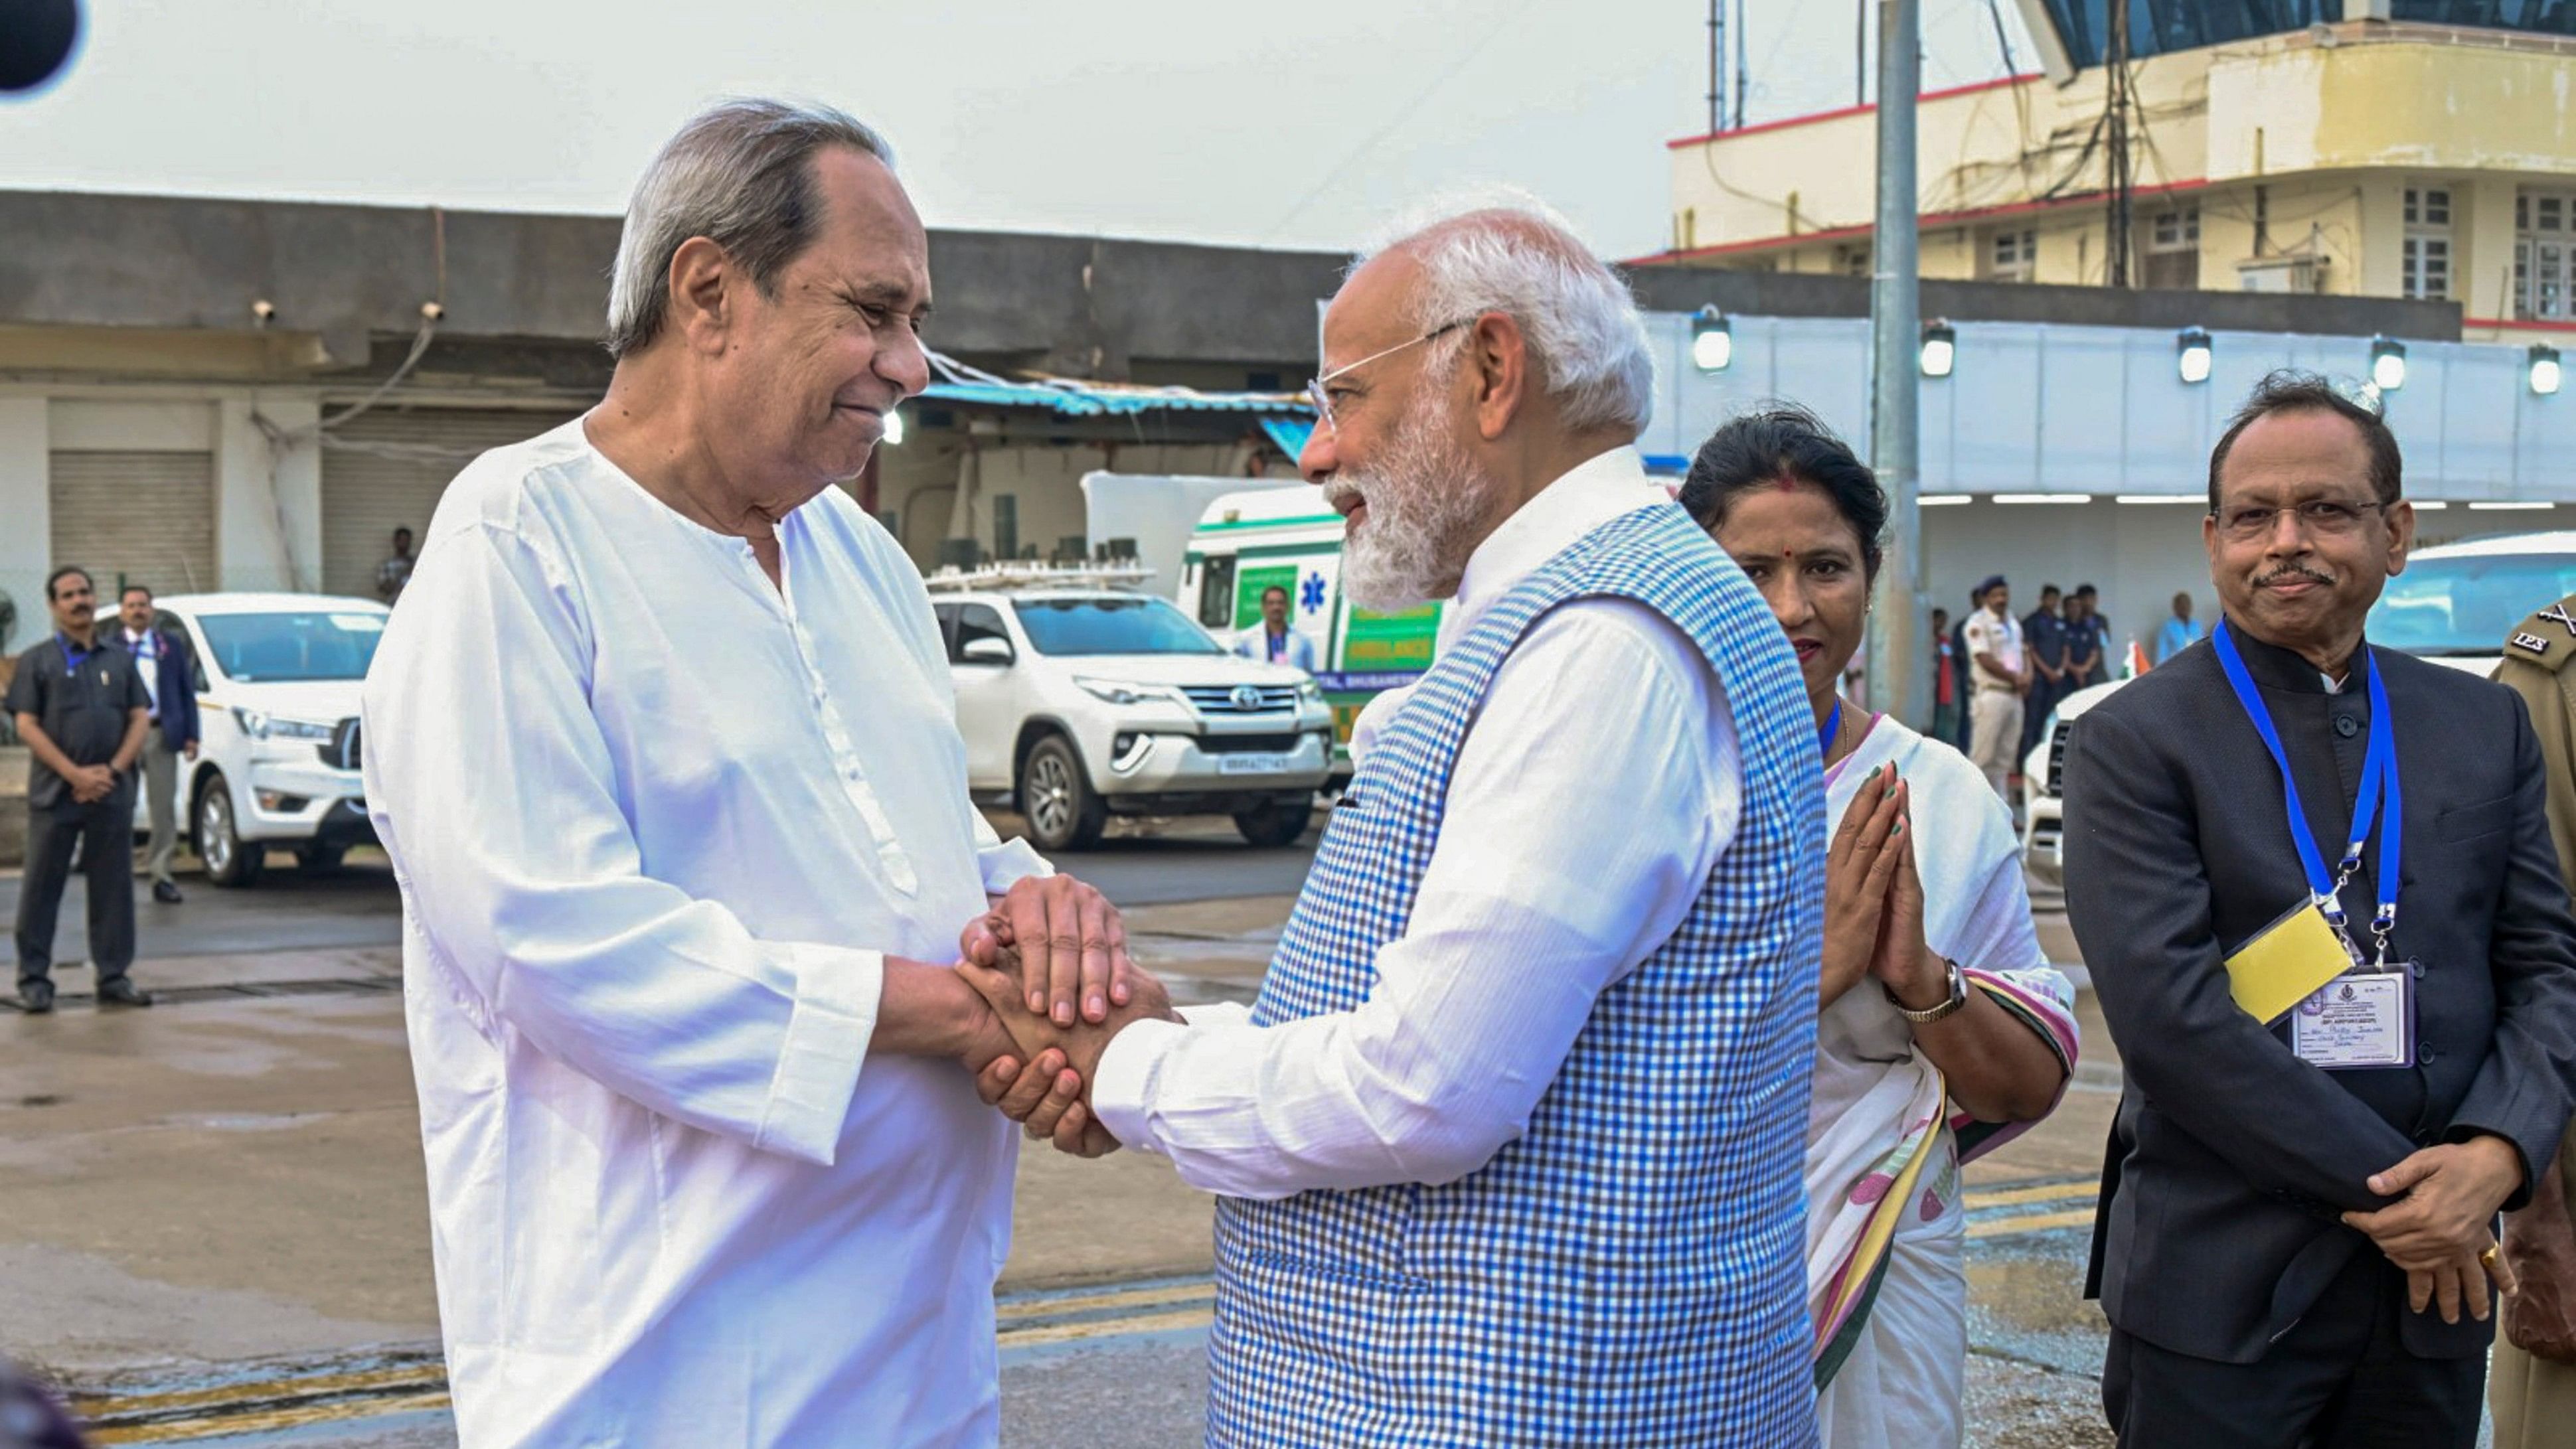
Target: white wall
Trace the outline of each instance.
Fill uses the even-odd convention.
[[[8,642],[11,652],[21,652],[51,628],[42,586],[50,567],[49,438],[48,404],[43,397],[0,397],[0,585],[16,603],[18,621]]]
[[[274,448],[253,414],[288,437],[316,426],[321,408],[314,396],[267,393],[225,398],[219,405],[216,445],[218,567],[223,589],[243,591],[307,591],[319,588],[322,546],[321,523],[320,448],[309,436],[287,448]]]

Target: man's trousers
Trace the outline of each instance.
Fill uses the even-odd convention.
[[[15,930],[19,981],[49,979],[58,911],[76,851],[83,857],[90,959],[101,984],[125,975],[135,954],[135,916],[132,847],[133,782],[128,778],[104,800],[91,805],[30,811],[28,847]]]
[[[142,770],[151,835],[146,858],[146,873],[151,882],[176,884],[170,867],[178,841],[175,797],[179,754],[169,747],[167,739],[156,723],[148,736],[142,757]]]
[[[1983,771],[1992,789],[2010,805],[2007,778],[2015,767],[2023,720],[2023,701],[2014,690],[1980,686],[1972,699],[1970,759]]]

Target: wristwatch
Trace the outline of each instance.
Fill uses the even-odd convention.
[[[1967,988],[1963,973],[1955,961],[1943,959],[1947,968],[1948,998],[1938,1005],[1924,1010],[1911,1009],[1888,987],[1881,985],[1889,1001],[1909,1023],[1919,1025],[1939,1021],[1963,1009],[1967,999]]]

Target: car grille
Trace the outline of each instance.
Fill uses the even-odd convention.
[[[1201,735],[1197,740],[1198,747],[1204,752],[1214,754],[1241,753],[1294,753],[1304,736],[1291,734],[1276,734]]]
[[[346,770],[358,770],[361,766],[360,721],[354,717],[340,721],[331,740],[316,747],[318,756],[327,765]]]
[[[1206,714],[1238,715],[1293,710],[1297,701],[1297,688],[1293,685],[1234,686],[1216,685],[1212,686],[1184,686],[1183,693],[1194,707]],[[1239,702],[1238,689],[1250,689],[1250,703]]]
[[[2062,797],[2064,772],[2072,721],[2060,720],[2054,725],[2050,738],[2045,790],[2050,797]]]

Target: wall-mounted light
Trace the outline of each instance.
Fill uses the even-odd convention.
[[[2205,329],[2195,326],[2183,330],[2177,336],[2177,370],[2181,382],[2187,385],[2205,383],[2210,376],[2212,361],[2212,338]]]
[[[2124,505],[2150,506],[2165,505],[2182,505],[2205,506],[2205,494],[2144,494],[2124,493],[2115,495],[2117,503]]]
[[[1946,378],[1952,375],[1955,363],[1956,345],[1956,330],[1944,319],[1936,319],[1924,325],[1921,335],[1920,368],[1922,375],[1928,378]]]
[[[1918,496],[1917,501],[1918,507],[1926,507],[1961,506],[1969,504],[1972,500],[1971,495],[1961,493],[1957,494],[1923,494]]]
[[[2407,373],[2406,349],[2403,343],[2384,336],[2375,336],[2370,345],[2370,379],[2382,394],[2403,389]]]
[[[1998,493],[1991,496],[1994,503],[2005,505],[2062,505],[2083,504],[2091,501],[2091,495],[2076,493]]]
[[[2558,393],[2562,379],[2562,372],[2559,351],[2551,346],[2536,344],[2527,349],[2527,374],[2530,391],[2538,396],[2549,396]]]
[[[1714,304],[1703,307],[1693,318],[1691,352],[1693,364],[1702,374],[1724,371],[1731,365],[1733,346],[1730,320]]]
[[[2484,501],[2468,503],[2472,511],[2499,512],[2547,511],[2553,507],[2552,503],[2544,501]]]
[[[884,416],[881,440],[885,445],[901,445],[905,439],[905,425],[903,416],[898,407],[887,412]]]

